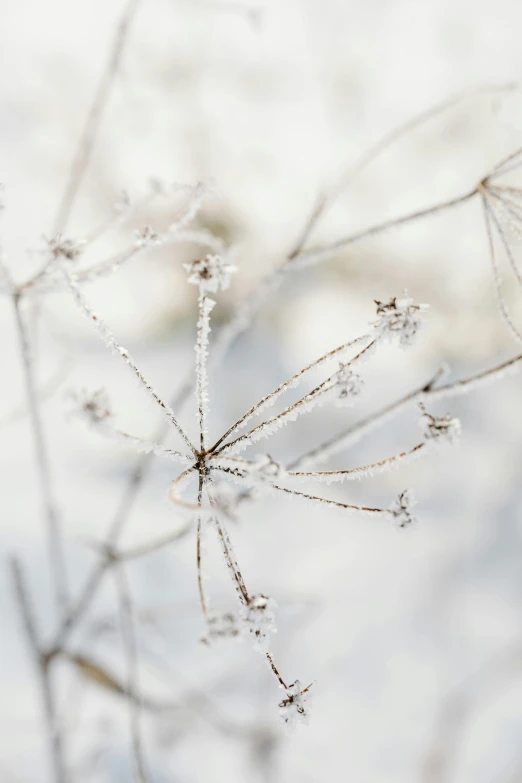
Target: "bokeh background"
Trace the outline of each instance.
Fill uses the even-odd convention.
[[[247,506],[231,532],[247,581],[278,600],[278,633],[272,648],[286,680],[314,681],[311,724],[288,738],[276,716],[280,694],[264,662],[246,644],[205,647],[197,596],[193,536],[126,568],[138,617],[143,691],[152,697],[180,703],[169,717],[144,714],[144,747],[154,783],[318,782],[336,780],[370,783],[518,783],[522,778],[522,543],[520,378],[515,376],[436,407],[461,417],[464,435],[457,449],[354,486],[330,487],[330,496],[384,504],[406,486],[415,488],[421,525],[405,536],[369,519],[268,498]],[[68,233],[80,237],[105,218],[122,189],[139,198],[151,177],[177,183],[213,182],[214,191],[195,222],[236,245],[240,272],[216,309],[217,322],[288,252],[317,197],[380,137],[406,118],[463,89],[521,79],[520,4],[514,0],[440,0],[425,4],[407,0],[287,0],[256,3],[141,0]],[[473,202],[359,244],[287,279],[211,379],[212,429],[219,429],[310,359],[362,331],[374,315],[373,302],[408,289],[416,300],[431,304],[426,329],[412,351],[383,350],[365,368],[366,394],[353,409],[322,408],[275,437],[269,452],[282,460],[415,387],[447,361],[455,378],[472,374],[518,353],[496,309],[483,222],[478,203]],[[0,239],[13,274],[21,280],[35,268],[44,235],[48,237],[69,166],[124,5],[123,1],[20,0],[0,3],[0,180],[6,184]],[[88,431],[67,415],[67,389],[106,387],[122,428],[148,438],[158,426],[157,412],[63,294],[49,294],[29,308],[56,497],[66,532],[70,582],[79,590],[121,499],[134,463],[133,453]],[[474,94],[388,149],[351,183],[313,235],[316,242],[331,240],[386,219],[465,193],[522,140],[522,94],[516,91]],[[188,245],[154,248],[110,278],[90,285],[87,294],[165,398],[179,387],[193,361],[196,302],[181,265],[197,251]],[[43,634],[55,628],[39,498],[12,308],[6,296],[0,302],[1,354],[0,463],[2,552],[23,557]],[[36,678],[5,565],[1,570],[0,775],[4,781],[49,781]],[[72,781],[131,781],[127,708],[123,699],[88,680],[65,662],[56,668]],[[155,458],[126,529],[123,545],[143,543],[184,523],[165,498],[173,468]],[[123,665],[111,577],[71,645],[121,675]],[[332,469],[381,458],[416,442],[418,413],[408,409],[354,448],[331,459]],[[147,223],[161,230],[184,202],[179,193],[100,241],[91,257],[95,262],[128,245],[133,230]],[[234,595],[216,546],[209,539],[209,589],[214,608],[233,607]],[[507,273],[504,292],[515,313],[522,299]],[[191,402],[181,416],[190,428],[196,424]]]

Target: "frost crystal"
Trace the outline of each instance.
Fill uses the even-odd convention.
[[[338,399],[344,401],[352,397],[358,396],[361,392],[363,384],[363,380],[361,376],[351,370],[348,364],[339,363],[339,369],[335,376],[335,380],[338,391]]]
[[[299,723],[307,723],[309,718],[309,712],[305,705],[309,697],[309,689],[301,689],[301,683],[297,680],[292,684],[286,687],[286,698],[281,701],[279,705],[280,716],[288,729],[293,729]]]
[[[459,419],[453,417],[449,414],[439,417],[434,416],[429,413],[423,408],[421,408],[423,412],[421,422],[426,440],[433,442],[453,444],[458,440],[461,432],[461,424]]]
[[[272,599],[262,594],[258,594],[249,598],[248,603],[240,610],[246,633],[254,636],[254,647],[259,650],[266,651],[269,639],[268,633],[276,633],[275,616],[274,611],[277,603]]]
[[[391,341],[397,337],[401,346],[406,347],[412,345],[421,325],[420,313],[429,307],[424,304],[416,305],[404,290],[402,297],[395,297],[385,304],[376,300],[378,320],[373,324],[379,336],[387,338]]]
[[[160,235],[153,231],[151,227],[147,225],[142,229],[135,231],[134,235],[135,241],[135,246],[138,248],[145,248],[160,244],[161,243],[161,239]]]
[[[417,519],[411,514],[411,509],[417,504],[410,489],[406,490],[399,495],[397,500],[390,506],[389,511],[393,517],[397,527],[402,528],[408,527],[416,523]]]
[[[104,422],[112,416],[109,400],[107,393],[104,389],[99,389],[92,392],[83,389],[77,392],[73,392],[69,395],[73,402],[71,409],[71,413],[81,418],[89,424],[93,425],[97,425]]]
[[[207,292],[216,292],[220,290],[224,290],[229,287],[231,275],[237,271],[237,267],[227,262],[219,256],[208,254],[204,259],[196,260],[190,263],[184,265],[188,275],[188,282],[200,286],[201,289]]]
[[[230,638],[237,638],[240,634],[236,615],[229,613],[217,613],[208,615],[207,624],[207,635],[202,639],[202,643],[209,644],[212,642]]]

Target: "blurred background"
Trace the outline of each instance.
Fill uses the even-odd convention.
[[[166,715],[143,709],[144,750],[152,781],[168,783],[304,783],[340,780],[369,783],[519,783],[522,779],[522,537],[520,377],[514,376],[434,407],[462,418],[463,436],[456,449],[366,481],[328,489],[329,497],[379,506],[407,487],[415,488],[421,525],[405,536],[379,522],[270,497],[246,505],[231,532],[246,581],[278,601],[278,632],[272,647],[285,680],[314,681],[311,723],[291,736],[283,734],[276,711],[281,695],[264,661],[245,644],[202,645],[203,627],[197,596],[194,535],[126,567],[137,618],[142,690],[149,699],[177,703]],[[235,305],[288,253],[319,196],[369,148],[399,123],[464,89],[516,82],[522,76],[521,9],[516,0],[439,0],[427,4],[406,0],[292,0],[248,2],[140,0],[67,234],[82,238],[107,218],[122,190],[139,200],[152,178],[188,185],[211,183],[212,189],[194,223],[236,246],[239,274],[218,301],[214,324],[225,321]],[[373,299],[385,300],[407,288],[416,301],[430,303],[426,326],[412,351],[385,348],[364,369],[365,393],[354,409],[320,408],[274,437],[268,451],[283,461],[423,383],[446,361],[454,379],[491,367],[520,352],[497,312],[481,205],[475,200],[367,240],[286,279],[210,379],[211,429],[217,436],[244,410],[311,359],[365,330],[374,315]],[[80,2],[20,0],[0,3],[0,180],[6,184],[0,237],[8,266],[18,281],[36,270],[43,237],[49,237],[74,153],[124,6],[122,0]],[[154,436],[159,414],[62,292],[33,299],[27,306],[56,499],[66,535],[69,578],[74,591],[81,590],[127,486],[136,455],[67,417],[67,390],[106,387],[122,429],[143,437]],[[366,227],[466,193],[502,158],[522,143],[522,94],[494,89],[476,92],[391,146],[352,181],[315,230],[312,243],[332,241]],[[165,400],[180,387],[192,365],[197,299],[181,265],[202,249],[188,243],[152,248],[111,276],[90,284],[85,292]],[[2,552],[22,557],[44,638],[56,627],[39,495],[12,304],[5,295],[0,302],[1,353],[0,462]],[[50,781],[37,680],[6,566],[1,569],[0,776],[3,782]],[[126,700],[64,660],[53,668],[72,781],[132,781]],[[121,539],[127,548],[183,526],[183,517],[166,500],[175,467],[154,457]],[[124,679],[114,583],[109,573],[90,612],[69,643],[73,653],[85,653]],[[418,441],[417,411],[412,407],[328,463],[332,470],[386,457]],[[147,224],[161,232],[184,206],[184,190],[152,204],[88,249],[93,264],[129,246],[133,231]],[[234,595],[215,541],[208,539],[208,589],[215,609],[234,607]],[[507,270],[504,293],[516,317],[522,298]],[[189,400],[180,418],[195,433],[195,405]]]

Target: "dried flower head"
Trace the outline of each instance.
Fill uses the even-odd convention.
[[[227,613],[212,613],[207,616],[207,634],[201,641],[205,644],[210,644],[216,641],[221,641],[225,639],[238,638],[240,635],[240,629],[237,616],[229,612]]]
[[[448,414],[438,417],[429,413],[421,403],[420,407],[422,415],[420,422],[424,432],[425,439],[432,442],[453,444],[459,439],[461,432],[461,424],[460,420]]]
[[[266,651],[268,645],[270,633],[276,633],[275,614],[276,601],[262,594],[258,594],[251,596],[241,610],[241,616],[243,621],[246,634],[254,637],[254,647],[259,650]]]
[[[397,527],[402,529],[413,525],[417,523],[417,519],[412,515],[411,510],[416,504],[413,494],[411,490],[405,490],[399,494],[398,499],[389,507],[389,511],[391,514]]]
[[[421,325],[420,313],[429,307],[424,304],[416,305],[405,289],[401,297],[393,297],[389,302],[385,303],[376,300],[378,320],[373,325],[379,335],[392,341],[397,337],[402,348],[412,345]]]
[[[280,715],[287,729],[293,730],[299,723],[307,723],[309,718],[309,708],[305,705],[309,699],[310,685],[306,688],[302,689],[299,680],[297,680],[290,685],[285,687],[286,696],[279,704]]]
[[[230,284],[231,275],[237,271],[237,267],[224,260],[221,256],[208,254],[202,259],[195,260],[190,263],[184,265],[188,275],[188,282],[192,284],[197,285],[203,290],[207,292],[214,292],[227,289]]]
[[[85,244],[85,240],[68,238],[65,237],[61,234],[57,234],[47,241],[47,248],[51,255],[55,259],[63,259],[69,261],[74,261],[79,257]]]
[[[135,231],[134,235],[135,241],[135,247],[140,248],[145,248],[161,244],[161,236],[152,230],[151,226],[147,225],[142,229]]]
[[[70,413],[82,419],[91,425],[97,425],[113,417],[107,392],[101,388],[93,391],[88,391],[84,389],[74,392],[70,392],[68,396],[71,401]]]
[[[339,363],[339,369],[336,374],[334,380],[338,393],[338,399],[344,402],[345,401],[357,396],[361,393],[363,386],[363,380],[361,376],[351,370],[349,364]]]

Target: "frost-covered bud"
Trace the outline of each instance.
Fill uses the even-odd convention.
[[[237,638],[240,636],[240,629],[237,616],[231,613],[215,613],[209,615],[207,621],[207,634],[201,641],[205,644],[210,644],[216,641],[220,641],[224,639]]]
[[[184,265],[188,275],[188,282],[200,286],[201,289],[207,292],[215,292],[229,288],[231,276],[237,271],[237,267],[227,262],[219,256],[207,254],[204,259],[196,260],[190,263]]]
[[[81,418],[90,425],[98,425],[112,417],[108,395],[104,389],[99,389],[92,392],[81,390],[77,392],[73,392],[69,396],[72,402],[70,409],[71,414]]]
[[[277,603],[272,599],[262,594],[258,594],[251,597],[248,602],[241,610],[241,617],[243,621],[245,633],[254,637],[254,648],[266,652],[269,640],[269,633],[276,633],[275,615],[274,611]]]
[[[388,303],[383,303],[376,300],[378,320],[373,325],[378,335],[387,338],[391,341],[397,338],[401,347],[407,347],[413,344],[414,340],[421,325],[420,313],[428,308],[426,304],[415,305],[405,289],[401,297],[394,297]]]
[[[309,708],[305,705],[309,698],[309,688],[302,689],[300,683],[297,679],[294,683],[286,687],[286,698],[281,701],[279,705],[279,709],[280,715],[287,728],[291,730],[296,727],[297,724],[302,723],[306,724],[309,719]]]
[[[422,408],[423,414],[420,422],[423,429],[425,439],[431,442],[453,444],[458,440],[461,432],[461,424],[459,419],[453,417],[448,414],[438,417],[432,415]]]
[[[335,384],[339,400],[345,401],[360,394],[363,386],[363,380],[359,374],[353,372],[347,364],[339,363],[339,369],[335,376]]]
[[[161,239],[160,235],[153,231],[151,227],[148,225],[141,229],[134,232],[134,243],[136,248],[145,248],[160,244],[161,243]]]
[[[78,240],[64,237],[62,234],[56,234],[55,236],[47,241],[47,248],[53,258],[56,259],[62,258],[68,261],[73,261],[77,259],[81,253],[85,244],[85,240]]]
[[[389,507],[389,511],[392,516],[397,527],[404,528],[411,526],[417,523],[417,519],[412,515],[411,510],[416,504],[413,494],[410,490],[405,490],[399,495],[397,500]]]
[[[285,471],[282,465],[274,460],[270,455],[266,454],[262,455],[258,455],[251,467],[250,471],[251,475],[261,480],[280,478],[284,475]]]

